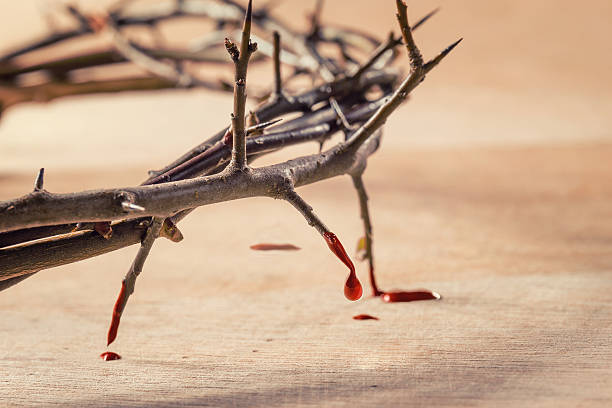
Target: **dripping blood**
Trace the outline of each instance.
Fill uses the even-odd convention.
[[[116,339],[121,316],[125,305],[125,292],[126,288],[125,286],[125,282],[122,282],[122,286],[119,294],[114,306],[113,311],[111,323],[109,329],[107,336],[107,346],[109,345]]]
[[[350,300],[355,301],[361,298],[363,291],[361,284],[356,275],[354,266],[341,243],[335,234],[329,232],[325,232],[324,237],[330,249],[349,269],[349,273],[344,288],[345,297]]]

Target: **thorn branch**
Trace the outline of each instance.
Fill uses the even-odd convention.
[[[396,38],[392,31],[389,35],[387,40],[377,48],[364,64],[363,63],[355,73],[351,75],[354,78],[358,78],[369,69],[388,52],[389,52],[402,43],[402,37]],[[416,30],[440,10],[439,9],[435,9],[423,17],[416,23],[411,28],[412,31]]]
[[[410,74],[392,94],[397,75],[377,68],[389,65],[392,58],[383,58],[401,41],[392,35],[354,75],[341,72],[343,65],[318,53],[317,44],[336,41],[341,50],[347,46],[360,48],[354,41],[368,39],[354,30],[331,34],[327,27],[319,27],[319,17],[315,18],[316,35],[297,34],[285,28],[264,12],[253,16],[251,1],[246,10],[232,0],[222,0],[220,7],[246,11],[239,46],[226,39],[225,44],[235,69],[234,100],[231,135],[223,145],[224,129],[155,174],[141,186],[66,194],[32,194],[0,204],[0,290],[41,270],[91,257],[140,242],[144,234],[141,247],[124,281],[124,295],[117,307],[120,316],[156,237],[161,236],[176,242],[183,238],[176,224],[196,207],[235,199],[260,196],[282,198],[290,202],[325,239],[334,253],[350,267],[351,262],[337,239],[293,188],[345,174],[351,175],[358,194],[369,254],[372,284],[375,291],[371,224],[366,192],[361,176],[369,157],[379,146],[381,129],[388,117],[424,78],[461,40],[454,43],[425,65],[408,24],[406,4],[398,0],[398,20],[410,59]],[[260,29],[281,31],[283,38],[283,62],[295,66],[297,72],[319,72],[328,83],[297,95],[271,98],[254,111],[252,127],[246,127],[246,87],[247,69],[251,55],[258,48],[251,40],[252,17]],[[0,80],[13,91],[28,92],[27,100],[36,100],[38,89],[21,87],[10,81],[27,72],[51,72],[66,81],[72,70],[127,60],[140,65],[158,78],[147,77],[144,85],[117,81],[105,85],[104,92],[139,88],[153,89],[176,87],[176,77],[185,72],[160,61],[169,59],[181,63],[190,57],[176,51],[143,49],[118,34],[116,40],[124,53],[113,51],[94,60],[79,61],[75,59],[46,62],[37,66],[14,67],[9,65],[0,69]],[[247,169],[247,145],[252,159],[290,145],[315,140],[324,140],[338,131],[340,122],[345,130],[354,126],[349,140],[321,153],[247,171],[235,171]],[[262,41],[262,53],[274,57],[274,94],[282,94],[280,34],[276,33],[273,48]],[[48,94],[66,95],[101,91],[100,81],[93,83],[52,83]],[[156,24],[169,16],[120,16],[110,13],[108,28],[112,31],[131,24]],[[36,42],[0,58],[4,60],[83,34],[82,29]],[[377,101],[366,101],[364,95],[373,85],[378,85],[385,95]],[[295,113],[300,115],[269,131],[263,132],[281,116]],[[189,15],[189,9],[178,0],[171,17]],[[43,191],[43,169],[35,183],[35,191]],[[240,17],[233,17],[222,24],[239,24]],[[82,233],[71,235],[75,223],[79,223]],[[432,12],[415,24],[413,30],[432,16]],[[0,104],[6,107],[18,102],[2,100]],[[363,52],[380,43],[375,38]],[[320,102],[329,102],[324,107],[311,110]],[[319,15],[322,2],[318,2],[315,15]],[[222,37],[218,37],[214,46],[221,45]],[[14,244],[2,245],[3,239]]]
[[[402,0],[396,0],[398,10],[397,17],[408,52],[411,70],[409,75],[392,95],[366,123],[359,128],[341,149],[351,154],[355,153],[359,147],[383,125],[387,119],[401,104],[408,96],[410,92],[420,84],[424,79],[426,74],[430,71],[460,43],[461,39],[452,44],[435,58],[424,65],[421,54],[413,39],[407,16],[407,8],[405,4]]]
[[[232,116],[232,129],[233,137],[232,158],[229,167],[232,170],[241,170],[247,168],[246,139],[246,121],[245,117],[246,107],[246,88],[247,70],[250,58],[257,48],[257,44],[251,42],[250,36],[252,21],[252,0],[249,1],[243,26],[240,48],[238,53],[236,45],[226,42],[226,46],[235,66],[234,101],[234,110]]]
[[[310,226],[314,227],[323,237],[326,234],[331,232],[326,226],[317,216],[314,212],[312,207],[300,196],[299,196],[295,190],[290,189],[283,193],[282,198],[284,199],[296,208],[304,217]]]

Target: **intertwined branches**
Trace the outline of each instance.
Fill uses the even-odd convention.
[[[331,232],[296,191],[298,187],[341,175],[351,176],[359,198],[366,236],[366,256],[369,260],[373,293],[378,294],[373,274],[372,228],[362,176],[369,156],[379,148],[384,123],[426,76],[459,42],[454,43],[432,60],[425,63],[412,36],[405,4],[397,0],[398,16],[402,40],[391,34],[383,44],[355,32],[328,29],[320,25],[319,12],[314,13],[312,29],[306,34],[295,33],[273,19],[267,10],[255,13],[250,0],[246,10],[230,0],[220,2],[186,0],[174,3],[176,8],[150,14],[128,16],[118,11],[110,12],[105,24],[112,24],[114,32],[124,44],[123,57],[133,61],[145,55],[144,63],[166,64],[153,54],[125,41],[117,28],[131,24],[153,24],[159,20],[196,12],[209,15],[225,10],[221,26],[236,24],[236,10],[244,16],[239,45],[226,38],[223,43],[234,66],[234,106],[230,125],[164,168],[152,172],[141,186],[59,194],[45,191],[41,169],[33,191],[26,196],[0,203],[0,289],[4,289],[39,271],[98,255],[141,242],[141,248],[124,281],[113,319],[116,326],[155,239],[162,236],[177,242],[183,237],[176,225],[194,208],[214,203],[259,196],[285,200],[301,212],[309,223],[330,243]],[[246,113],[248,65],[258,48],[250,31],[255,25],[272,36],[270,55],[274,63],[274,86],[268,98],[250,114]],[[313,141],[322,143],[338,131],[345,132],[346,140],[318,153],[259,168],[250,167],[250,162],[260,156],[293,144]],[[324,82],[305,92],[294,94],[283,89],[281,66],[285,49],[281,44],[288,44],[297,73],[307,70]],[[410,65],[409,75],[398,85],[398,73],[386,69],[401,42],[407,47]],[[360,63],[347,50],[361,39],[377,46],[368,60]],[[338,44],[342,61],[320,54],[317,45],[323,41]],[[92,29],[90,20],[74,11],[83,23],[80,29],[69,35],[75,36]],[[367,100],[367,92],[374,87],[380,88],[383,96],[375,100]],[[300,112],[297,118],[280,123],[275,122],[285,114]],[[65,33],[47,40],[57,42],[69,34]],[[156,80],[165,76],[150,69]],[[25,48],[31,49],[41,46],[39,42]]]
[[[234,88],[222,78],[204,78],[197,74],[197,67],[203,64],[227,64],[227,56],[224,49],[224,38],[230,33],[234,36],[247,10],[233,0],[163,0],[154,5],[125,2],[103,14],[86,14],[72,6],[66,7],[65,13],[74,20],[74,28],[59,30],[53,27],[51,34],[15,49],[0,57],[0,113],[14,105],[26,102],[44,102],[71,95],[139,90],[156,90],[166,88],[199,87],[220,91],[230,91]],[[260,55],[256,54],[253,62],[262,61],[264,56],[272,57],[274,47],[269,38],[272,31],[278,31],[283,38],[282,62],[295,68],[295,75],[304,74],[314,75],[321,69],[317,61],[322,60],[315,45],[322,42],[332,42],[343,48],[367,50],[379,43],[366,34],[350,29],[329,27],[319,30],[320,36],[315,39],[292,30],[272,16],[271,10],[262,7],[252,16],[253,25],[263,32],[261,36],[253,36],[260,45]],[[217,28],[199,39],[195,39],[192,45],[183,49],[167,48],[160,39],[159,27],[168,21],[189,17],[214,22]],[[92,37],[108,38],[105,48],[81,54],[49,59],[43,51],[69,41],[86,40]],[[146,74],[100,80],[86,74],[90,68],[103,68],[120,63],[129,63],[144,70]],[[148,46],[129,38],[125,30],[133,27],[148,27],[156,46]],[[47,79],[43,82],[30,84],[27,77],[33,73]],[[19,58],[29,56],[25,63]],[[345,56],[352,59],[346,51]]]

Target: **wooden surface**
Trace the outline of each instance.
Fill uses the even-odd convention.
[[[110,349],[124,356],[121,361],[101,362],[112,306],[136,247],[44,272],[0,294],[0,406],[359,406],[606,407],[612,404],[612,129],[611,109],[610,56],[599,54],[610,33],[599,24],[609,18],[610,2],[593,1],[579,9],[571,2],[444,2],[441,15],[417,37],[429,56],[460,35],[467,37],[455,57],[430,76],[406,106],[390,120],[381,151],[371,160],[366,177],[374,217],[375,249],[382,288],[428,288],[442,293],[442,301],[390,305],[368,298],[352,304],[341,295],[346,271],[311,227],[286,203],[261,198],[208,206],[192,214],[180,227],[187,238],[180,244],[157,241],[123,317],[118,339]],[[230,98],[197,91],[64,100],[47,105],[26,105],[7,112],[0,125],[0,200],[29,192],[39,166],[47,167],[46,187],[54,192],[139,183],[150,167],[160,166],[225,124],[222,119],[231,106]],[[361,232],[356,199],[349,178],[339,178],[302,189],[303,195],[351,251]],[[386,31],[393,22],[392,4],[366,13],[368,1],[356,1],[349,16],[371,32]],[[248,246],[262,242],[289,242],[303,248],[297,252],[252,252]],[[589,75],[584,73],[585,64],[575,59],[577,45],[589,58]],[[361,313],[376,315],[380,321],[354,321],[351,316]],[[329,20],[339,17],[340,1],[329,6]],[[570,22],[578,35],[559,39]],[[229,228],[244,228],[243,236],[227,238]],[[292,150],[291,155],[313,151],[315,145]],[[174,143],[168,147],[160,138],[172,133]],[[366,283],[366,265],[358,264],[359,274]],[[435,3],[417,5],[421,15]],[[1,21],[16,20],[4,14]]]

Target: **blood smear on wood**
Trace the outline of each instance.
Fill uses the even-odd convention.
[[[355,320],[379,320],[377,317],[369,315],[370,314],[360,314],[352,317]]]
[[[119,354],[112,352],[105,352],[100,355],[100,357],[105,361],[107,361],[118,360],[122,358]]]
[[[432,291],[426,290],[419,290],[417,291],[411,291],[389,292],[384,292],[382,295],[382,300],[387,303],[406,302],[420,301],[427,300],[438,300],[442,297],[437,293]]]
[[[260,251],[293,251],[300,250],[301,248],[291,244],[280,244],[264,243],[252,245],[250,247],[251,250]]]

